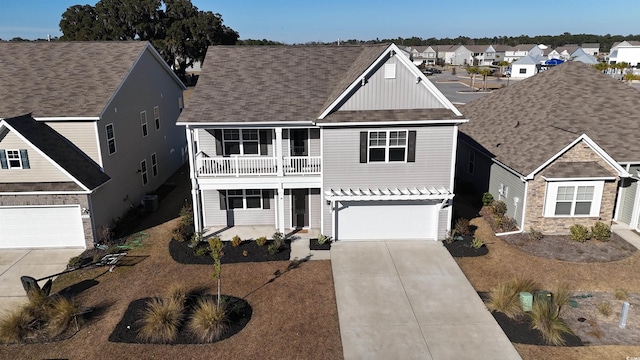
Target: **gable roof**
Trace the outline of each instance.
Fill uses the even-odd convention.
[[[213,46],[208,49],[205,62],[195,91],[179,119],[178,123],[294,122],[315,122],[343,96],[384,54],[398,48],[394,45],[363,46]],[[402,110],[389,110],[387,120],[425,120],[421,113]],[[360,111],[361,121],[382,121],[379,113]],[[438,119],[461,119],[457,110],[448,109],[447,116]],[[337,115],[327,122],[342,120],[349,121],[354,114],[341,117]],[[416,74],[428,81],[417,69]]]
[[[135,41],[89,42],[58,42],[0,42],[0,105],[0,117],[8,117],[31,113],[37,118],[46,117],[99,117],[113,95],[124,80],[145,49],[149,48],[158,57],[157,53],[148,42]],[[167,67],[168,72],[175,77],[171,70]]]
[[[4,122],[10,130],[14,131],[58,165],[84,187],[89,190],[93,190],[109,180],[111,178],[101,170],[99,166],[79,149],[57,132],[43,122],[36,121],[30,114],[17,117],[3,119],[0,123],[1,126]],[[47,178],[42,180],[46,182]]]
[[[460,109],[470,121],[459,129],[482,146],[500,162],[523,175],[528,175],[584,133],[617,162],[640,162],[640,143],[634,130],[640,122],[640,92],[633,88],[604,74],[581,62],[567,62],[469,103]]]

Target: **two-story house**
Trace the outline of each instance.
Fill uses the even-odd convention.
[[[175,124],[182,107],[184,86],[149,42],[130,42],[0,42],[0,182],[0,248],[75,247],[91,247],[100,240],[100,228],[109,228],[130,209],[138,207],[143,197],[157,188],[186,161],[186,141],[183,130]]]
[[[285,233],[293,229],[311,229],[341,240],[404,239],[442,239],[450,228],[452,213],[453,183],[458,125],[465,122],[461,114],[396,46],[392,44],[383,46],[271,46],[250,47],[217,46],[209,48],[198,85],[178,123],[186,126],[196,229],[208,233],[235,226],[266,225]]]

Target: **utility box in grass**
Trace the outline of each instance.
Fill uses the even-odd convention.
[[[535,300],[538,301],[542,301],[549,302],[549,304],[552,300],[552,293],[548,291],[537,291],[535,294]]]
[[[528,312],[532,310],[533,299],[533,295],[529,292],[521,292],[519,293],[520,297],[520,301],[521,305],[523,311]]]

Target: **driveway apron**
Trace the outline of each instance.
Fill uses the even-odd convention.
[[[517,359],[521,358],[449,253],[440,242],[428,241],[337,242],[332,244],[331,257],[342,342],[345,359]]]

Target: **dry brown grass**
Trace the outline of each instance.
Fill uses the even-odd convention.
[[[456,260],[468,279],[476,290],[486,292],[515,276],[530,278],[539,283],[542,288],[553,289],[556,284],[565,283],[573,292],[582,291],[592,292],[603,291],[615,293],[616,289],[623,288],[631,293],[640,293],[640,283],[637,279],[637,275],[640,270],[640,254],[636,253],[628,258],[618,261],[603,263],[574,263],[532,256],[521,251],[496,237],[486,222],[480,218],[472,219],[471,224],[477,226],[476,235],[486,240],[486,245],[489,249],[488,255],[474,258],[457,258]],[[640,356],[640,346],[623,346],[617,345],[577,347],[571,348],[514,344],[521,356],[525,359],[597,359],[624,358],[628,356]]]

